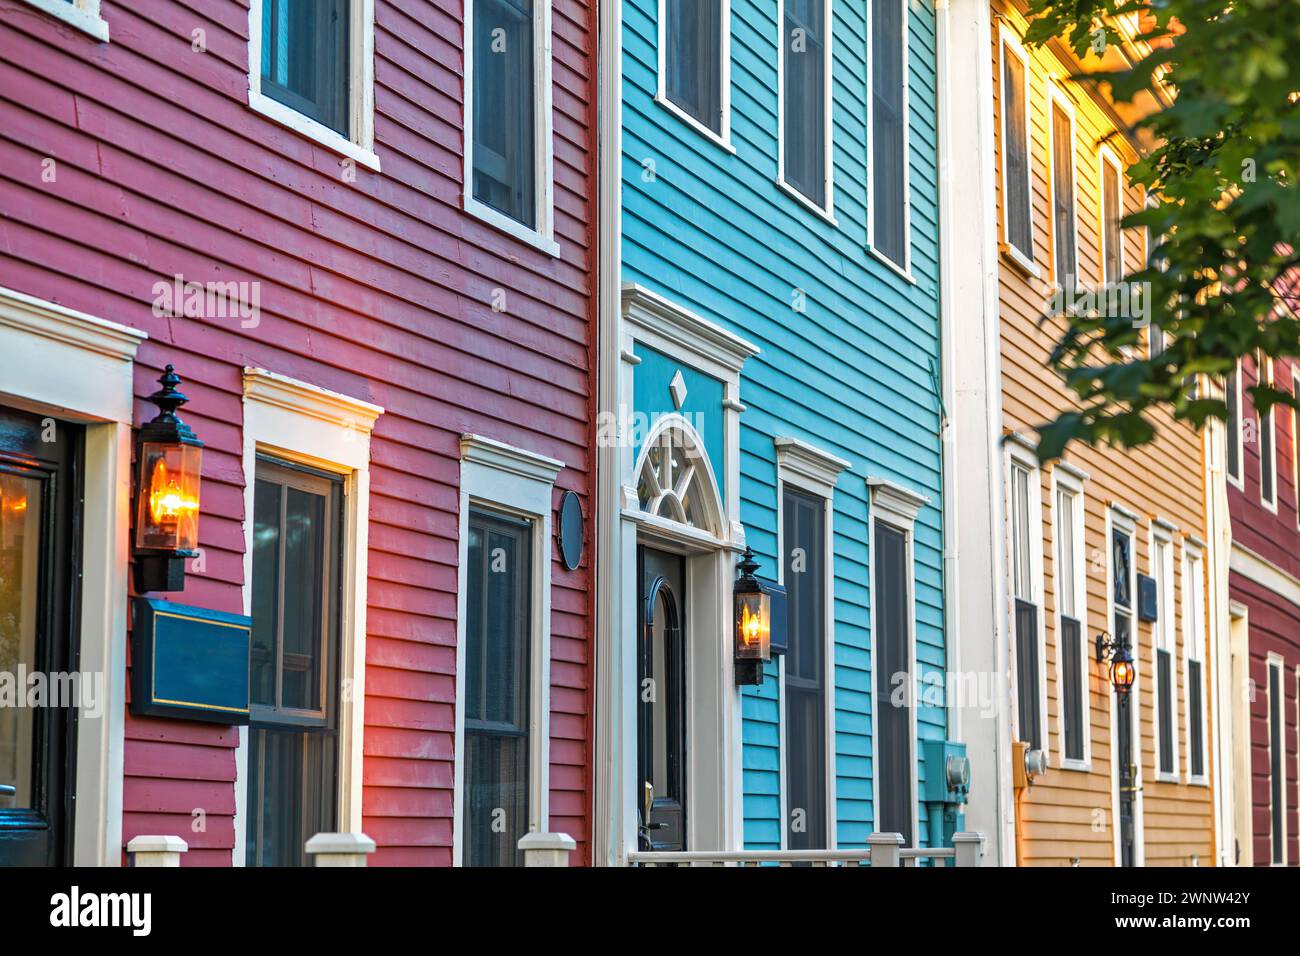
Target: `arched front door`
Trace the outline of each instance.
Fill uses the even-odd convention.
[[[640,545],[638,549],[639,596],[637,708],[639,801],[638,812],[641,849],[670,851],[686,849],[686,657],[684,563],[683,557]]]

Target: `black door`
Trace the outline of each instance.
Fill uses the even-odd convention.
[[[0,866],[70,864],[76,701],[64,696],[72,684],[50,678],[75,672],[78,666],[76,630],[78,621],[80,473],[82,428],[0,406],[0,671],[16,696],[15,705],[0,707]],[[37,696],[41,684],[28,679],[35,674],[43,674],[45,699]]]
[[[686,723],[684,603],[684,563],[682,557],[644,547],[638,548],[639,581],[638,710],[638,777],[641,787],[638,810],[642,849],[665,850],[686,850]]]

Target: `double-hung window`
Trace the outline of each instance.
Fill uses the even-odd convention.
[[[379,164],[373,152],[373,0],[250,0],[250,106],[281,123],[374,170]]]
[[[1051,99],[1051,154],[1052,214],[1055,279],[1056,284],[1068,293],[1078,286],[1077,227],[1075,209],[1075,157],[1074,118],[1072,109],[1058,92],[1053,92]]]
[[[1123,213],[1123,199],[1121,169],[1118,162],[1109,150],[1103,149],[1100,155],[1101,204],[1100,202],[1102,282],[1104,286],[1119,282],[1123,277],[1123,259],[1121,225]]]
[[[831,0],[781,0],[781,139],[782,181],[818,208],[830,210],[830,128]]]
[[[787,487],[783,493],[783,522],[784,580],[787,591],[790,628],[789,650],[784,661],[786,776],[788,784],[787,844],[790,849],[823,849],[827,847],[827,765],[826,674],[827,635],[826,500]]]
[[[301,865],[304,861],[304,843],[318,832],[338,832],[339,717],[338,668],[342,597],[343,481],[337,476],[258,456],[254,492],[251,587],[252,633],[250,668],[251,713],[248,741],[246,864],[252,866]]]
[[[872,0],[870,28],[871,68],[870,78],[871,140],[870,171],[872,212],[870,222],[870,242],[873,250],[904,271],[909,268],[908,196],[909,188],[908,166],[909,154],[907,111],[907,0]]]
[[[1175,716],[1177,687],[1175,672],[1175,641],[1173,561],[1173,543],[1163,529],[1155,529],[1152,538],[1152,571],[1156,584],[1157,601],[1156,608],[1157,617],[1153,626],[1156,718],[1156,744],[1158,777],[1172,779],[1178,768],[1178,734]]]
[[[728,77],[726,67],[729,43],[730,0],[659,0],[659,82],[658,99],[691,124],[724,143],[729,140],[728,117]]]
[[[1259,413],[1258,417],[1261,482],[1260,487],[1261,502],[1268,510],[1276,512],[1277,506],[1276,416],[1276,406],[1270,406],[1268,411]],[[1260,353],[1256,355],[1258,374],[1258,383],[1260,387],[1272,387],[1274,382],[1272,359]]]
[[[1039,471],[1021,459],[1013,458],[1009,470],[1009,494],[1012,578],[1018,729],[1018,738],[1029,743],[1031,749],[1045,749],[1042,706],[1043,690],[1040,650],[1041,575],[1040,559],[1042,543]]]
[[[551,103],[550,0],[467,0],[465,33],[466,163],[466,210],[552,254],[559,252],[553,238],[551,183],[553,161]]]
[[[1032,230],[1031,145],[1029,88],[1030,75],[1028,56],[1020,45],[1005,32],[1002,37],[1001,56],[1002,166],[1004,240],[1013,258],[1031,267],[1034,259]]]
[[[1082,764],[1088,759],[1088,708],[1086,610],[1086,590],[1084,577],[1083,496],[1081,484],[1062,476],[1058,465],[1054,515],[1056,551],[1055,577],[1058,617],[1058,651],[1063,765]]]
[[[1188,738],[1188,775],[1193,782],[1204,782],[1206,778],[1205,727],[1206,727],[1204,654],[1205,646],[1205,598],[1204,563],[1200,549],[1189,545],[1186,550],[1184,638],[1185,647]]]

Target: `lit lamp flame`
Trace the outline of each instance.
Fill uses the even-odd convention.
[[[186,494],[177,481],[169,476],[165,461],[159,458],[152,473],[149,503],[151,517],[157,524],[165,526],[175,526],[184,516],[191,515],[198,511],[199,505],[197,498]]]

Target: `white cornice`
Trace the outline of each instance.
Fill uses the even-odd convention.
[[[85,351],[92,351],[123,362],[133,362],[140,343],[148,337],[147,333],[0,286],[0,324]]]
[[[635,283],[624,283],[621,298],[622,311],[629,327],[652,333],[690,352],[709,363],[733,373],[738,372],[746,360],[760,351],[757,346],[694,313]]]
[[[1231,549],[1229,565],[1230,569],[1275,592],[1296,606],[1300,608],[1300,580],[1286,571],[1270,563],[1266,559],[1235,541]]]
[[[245,367],[243,371],[244,397],[248,400],[286,409],[298,414],[306,414],[333,425],[342,426],[369,434],[384,409],[380,406],[260,368]]]
[[[913,522],[921,509],[929,504],[929,498],[921,494],[887,479],[875,477],[867,477],[872,509],[883,509],[909,524]]]
[[[1082,483],[1090,482],[1090,474],[1085,470],[1069,462],[1058,459],[1054,464],[1054,469],[1058,469]]]
[[[461,436],[460,443],[462,461],[472,463],[515,474],[526,479],[553,484],[564,465],[562,461],[482,436],[466,433]]]
[[[851,467],[849,462],[797,438],[781,436],[774,439],[779,472],[783,481],[808,487],[825,499],[832,497],[838,474]]]

